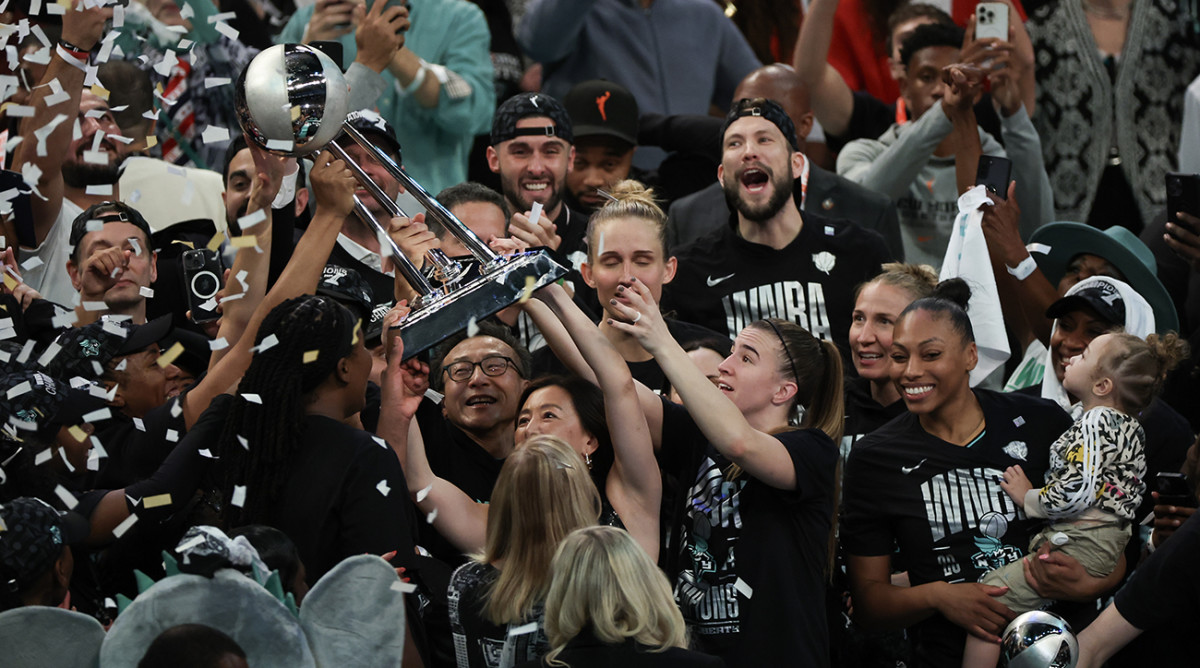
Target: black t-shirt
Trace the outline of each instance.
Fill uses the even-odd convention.
[[[841,457],[846,458],[856,442],[906,412],[907,408],[902,399],[898,399],[889,405],[884,406],[875,401],[870,392],[870,381],[859,377],[847,377],[844,381],[844,407],[846,418],[841,448]]]
[[[397,550],[396,564],[405,564],[413,553],[415,519],[402,468],[392,448],[375,440],[370,434],[327,417],[308,414],[304,419],[303,439],[291,458],[289,476],[268,514],[268,524],[286,533],[296,545],[311,585],[343,559],[364,553],[380,555]]]
[[[1132,625],[1144,631],[1140,666],[1179,666],[1194,665],[1196,661],[1195,634],[1200,625],[1200,554],[1200,514],[1195,514],[1187,521],[1132,574],[1125,587],[1117,593],[1114,604],[1123,617]]]
[[[678,271],[673,281],[664,287],[664,305],[682,320],[704,326],[733,338],[747,325],[762,318],[775,317],[796,322],[818,338],[835,341],[845,356],[848,352],[848,336],[856,287],[880,272],[881,264],[892,259],[881,235],[844,220],[835,220],[805,211],[803,228],[792,243],[780,250],[743,240],[736,231],[736,213],[730,223],[679,252]]]
[[[477,502],[488,502],[504,461],[497,459],[477,444],[463,431],[449,422],[443,415],[441,406],[425,398],[419,406],[416,416],[425,445],[426,456],[433,473],[454,485]],[[425,522],[418,522],[419,543],[435,557],[449,564],[462,564],[467,558],[429,524]]]
[[[132,418],[116,409],[112,409],[112,417],[95,435],[107,452],[109,458],[101,460],[101,467],[95,479],[94,487],[100,489],[120,489],[152,475],[187,431],[181,396],[170,399],[164,404],[147,412],[142,418]]]
[[[837,447],[824,433],[814,429],[788,431],[774,435],[790,454],[796,476],[796,489],[787,491],[774,488],[745,473],[730,481],[725,472],[730,462],[708,443],[685,409],[664,403],[663,458],[666,466],[687,467],[693,482],[682,523],[675,527],[681,537],[675,595],[699,649],[724,659],[728,666],[828,666],[828,637],[824,605],[826,569],[834,498]]]
[[[1027,517],[1000,487],[1004,469],[1019,464],[1035,487],[1039,487],[1048,466],[1049,447],[1072,423],[1068,415],[1052,401],[1020,395],[974,390],[986,419],[985,433],[969,447],[950,444],[925,432],[915,414],[905,413],[859,441],[852,450],[846,467],[840,539],[847,554],[858,556],[890,556],[898,549],[914,586],[934,582],[975,582],[989,571],[1022,557],[1041,522]],[[919,666],[960,666],[966,632],[937,614],[912,628]]]
[[[471,561],[460,566],[451,577],[448,588],[449,614],[458,668],[500,668],[504,663],[506,643],[511,657],[516,664],[536,660],[549,651],[549,645],[543,628],[544,610],[542,602],[535,605],[527,621],[536,624],[536,629],[521,633],[513,633],[525,624],[498,625],[488,619],[484,611],[490,591],[501,572],[491,565]]]
[[[652,358],[650,360],[635,362],[627,362],[633,378],[659,394],[666,394],[669,384],[657,361]],[[669,332],[676,341],[682,345],[699,340],[713,338],[721,339],[725,336],[705,327],[666,317],[665,322]],[[533,371],[535,377],[552,374],[570,374],[569,370],[554,354],[547,345],[533,354]]]

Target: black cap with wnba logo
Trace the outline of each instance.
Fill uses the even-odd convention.
[[[592,136],[610,136],[624,141],[633,146],[637,146],[639,109],[635,98],[625,87],[610,81],[598,79],[582,82],[572,87],[564,98],[563,103],[571,119],[575,137],[580,138]]]
[[[490,139],[492,147],[519,136],[556,136],[571,144],[574,140],[573,128],[571,119],[561,102],[550,96],[540,93],[521,93],[506,100],[498,107],[494,115]],[[547,117],[553,122],[552,126],[532,128],[517,128],[517,121],[532,117]]]

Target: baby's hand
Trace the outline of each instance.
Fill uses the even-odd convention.
[[[1024,498],[1027,492],[1032,489],[1032,485],[1024,473],[1022,467],[1018,466],[1012,466],[1005,470],[1001,484],[1002,489],[1009,495],[1018,506],[1023,508],[1024,504]]]

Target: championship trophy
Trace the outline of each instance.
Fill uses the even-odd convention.
[[[347,122],[349,87],[341,70],[327,55],[307,45],[281,44],[262,51],[247,66],[236,83],[235,101],[239,124],[253,143],[272,153],[295,157],[326,149],[345,162],[363,186],[393,216],[407,216],[345,151],[346,141],[354,141],[383,166],[426,210],[426,214],[460,240],[479,264],[478,276],[464,281],[464,268],[435,249],[425,256],[440,285],[435,287],[404,253],[356,195],[354,212],[388,245],[382,252],[390,254],[397,269],[419,296],[413,300],[411,312],[398,327],[404,343],[404,359],[415,356],[477,321],[520,301],[533,290],[552,283],[567,273],[546,251],[530,251],[500,256],[402,170],[391,157]]]

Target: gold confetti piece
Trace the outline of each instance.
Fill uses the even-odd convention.
[[[290,115],[292,122],[300,118],[301,112],[301,108],[298,106],[290,106]]]
[[[86,441],[89,435],[78,425],[72,425],[68,430],[71,436],[78,442],[82,443]]]
[[[102,99],[107,101],[111,93],[100,84],[94,84],[90,90],[93,94]]]
[[[306,351],[303,355],[303,361],[305,364],[313,362],[317,360],[319,355],[319,350],[312,350]]]
[[[184,350],[182,343],[177,341],[165,352],[160,355],[156,362],[161,368],[164,368],[172,363]]]
[[[147,509],[152,508],[169,505],[172,503],[171,495],[168,493],[160,494],[143,498],[143,507]]]
[[[524,303],[529,300],[536,284],[536,279],[532,276],[526,276],[525,285],[518,303]]]
[[[224,232],[218,231],[207,244],[207,248],[211,251],[217,251],[226,239]]]
[[[352,345],[358,345],[360,338],[360,333],[362,329],[362,322],[361,317],[356,323],[354,328],[352,332]]]
[[[235,237],[230,240],[230,244],[234,247],[239,249],[246,248],[253,248],[257,246],[257,235],[242,235],[244,236]]]
[[[3,282],[5,287],[11,291],[18,285],[17,281],[12,278],[9,274],[5,273],[3,275]]]
[[[157,145],[158,141],[156,135],[147,135],[145,138],[147,148],[152,148]]]

